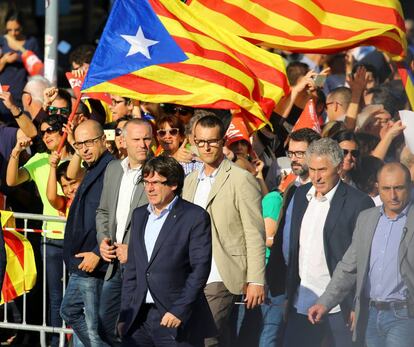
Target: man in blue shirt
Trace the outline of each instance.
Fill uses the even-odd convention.
[[[184,171],[181,165],[172,157],[160,156],[151,159],[145,164],[142,170],[143,181],[149,204],[136,209],[132,215],[131,234],[128,249],[128,257],[123,276],[121,307],[118,329],[122,339],[122,346],[182,346],[203,345],[204,338],[215,335],[214,322],[203,289],[209,276],[211,263],[211,231],[209,214],[203,209],[180,198],[184,180]]]
[[[388,163],[378,172],[378,187],[383,206],[373,208],[362,212],[359,217],[356,226],[352,243],[342,259],[338,264],[327,288],[318,301],[308,312],[308,317],[312,324],[320,322],[323,315],[342,300],[344,296],[356,286],[356,293],[354,302],[355,310],[355,318],[353,324],[354,331],[353,340],[362,341],[365,334],[365,342],[368,347],[407,347],[412,346],[414,339],[414,275],[413,271],[414,261],[414,207],[410,200],[411,182],[409,170],[400,163]]]

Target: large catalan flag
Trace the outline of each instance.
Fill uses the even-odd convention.
[[[0,303],[8,302],[25,293],[32,289],[36,282],[37,273],[33,250],[29,241],[22,235],[16,231],[8,229],[3,231],[4,242],[6,254],[7,262],[2,288],[2,297]],[[1,211],[1,217],[2,227],[4,227],[11,216],[9,211]]]
[[[213,23],[219,23],[228,30],[255,43],[259,43],[294,52],[334,53],[346,49],[363,45],[372,45],[387,53],[396,60],[401,60],[407,48],[402,10],[399,0],[186,0],[187,4],[196,13],[202,13],[203,17]]]
[[[105,92],[156,103],[167,102],[198,107],[206,107],[244,110],[254,116],[253,123],[261,124],[266,121],[274,106],[289,89],[283,60],[280,56],[266,51],[222,29],[217,23],[204,20],[203,16],[195,16],[189,7],[179,1],[163,0],[119,0],[115,3],[94,56],[84,83],[83,92]]]

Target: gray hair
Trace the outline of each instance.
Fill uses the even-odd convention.
[[[344,158],[343,150],[342,150],[337,142],[330,138],[323,138],[312,142],[308,147],[306,153],[306,160],[308,165],[311,157],[312,156],[328,156],[331,162],[334,166],[338,166],[342,162]]]
[[[29,93],[34,101],[38,102],[43,105],[44,99],[43,93],[45,89],[51,87],[51,83],[44,77],[40,75],[34,75],[36,76],[29,77],[28,81],[26,84],[24,89]]]
[[[147,126],[150,131],[151,137],[153,137],[153,130],[151,125],[148,121],[141,118],[134,118],[129,120],[125,123],[125,124],[122,129],[122,134],[124,138],[127,134],[127,126],[130,124]]]

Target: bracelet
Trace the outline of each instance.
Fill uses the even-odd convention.
[[[23,109],[19,108],[19,113],[16,115],[14,115],[12,116],[16,119],[20,117],[23,113]]]
[[[272,240],[274,239],[274,236],[270,236],[272,237],[268,237],[265,239]]]

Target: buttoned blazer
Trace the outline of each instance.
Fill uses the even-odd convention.
[[[117,225],[116,220],[117,204],[120,191],[121,182],[124,172],[121,164],[121,160],[113,160],[107,167],[104,178],[104,183],[99,205],[96,212],[97,241],[99,246],[105,237],[110,238],[112,242],[116,242],[116,233]],[[148,203],[146,195],[144,192],[143,184],[136,182],[134,189],[134,193],[132,197],[123,240],[123,243],[128,244],[130,235],[131,216],[134,209]],[[106,280],[110,279],[115,272],[115,266],[117,266],[117,262],[113,262],[109,264],[105,277]]]
[[[323,237],[325,256],[330,275],[332,275],[337,264],[342,258],[352,241],[352,236],[359,213],[364,210],[374,206],[373,200],[369,196],[341,181],[330,203],[330,206],[323,230]],[[291,225],[289,258],[287,274],[287,295],[289,307],[293,306],[293,302],[301,280],[299,274],[299,247],[300,233],[303,217],[308,206],[308,201],[306,196],[313,183],[311,183],[298,187],[295,193]],[[352,305],[353,294],[351,294],[342,302],[341,307],[343,314],[347,315],[351,309]]]
[[[367,276],[369,269],[369,262],[373,237],[381,215],[380,212],[381,207],[374,207],[361,213],[357,221],[353,237],[352,243],[346,252],[343,258],[338,264],[333,275],[332,279],[323,295],[319,298],[318,302],[329,308],[333,307],[345,297],[356,285],[355,300],[354,299],[355,310],[356,328],[353,335],[354,340],[363,340],[368,316],[369,299],[365,294]],[[414,317],[414,217],[414,207],[412,203],[407,214],[407,220],[404,229],[398,252],[398,256],[401,276],[408,289],[408,298],[410,316]]]
[[[145,300],[148,289],[161,315],[170,312],[182,321],[182,326],[177,330],[172,329],[171,333],[179,339],[189,341],[216,335],[216,331],[213,318],[203,291],[205,285],[209,275],[211,264],[211,240],[210,219],[208,213],[198,206],[178,198],[168,215],[162,227],[155,243],[151,257],[148,259],[144,236],[149,214],[146,205],[134,210],[132,218],[131,235],[128,251],[128,260],[123,275],[121,306],[118,329],[122,337],[133,332],[129,330]]]
[[[234,294],[241,294],[247,282],[264,284],[265,254],[265,238],[264,223],[261,211],[261,201],[262,197],[259,185],[255,177],[245,170],[234,165],[225,158],[220,167],[209,195],[206,209],[210,215],[212,228],[213,256],[220,275],[227,289]],[[183,198],[193,203],[198,183],[198,171],[193,171],[185,180],[183,192]]]

